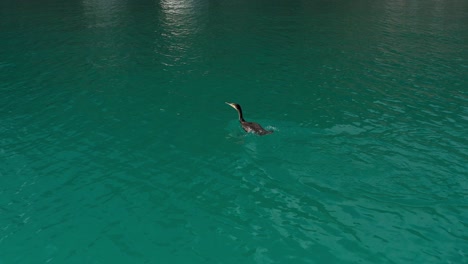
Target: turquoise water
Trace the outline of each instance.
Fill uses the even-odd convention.
[[[464,0],[445,1],[295,0],[290,1],[204,0],[127,1],[123,0],[17,1],[5,0],[0,5],[0,263],[468,263],[468,2]],[[241,103],[246,118],[276,131],[264,138],[242,132],[235,113],[224,101]]]

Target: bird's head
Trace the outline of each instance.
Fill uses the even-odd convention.
[[[236,103],[231,103],[227,102],[225,103],[232,107],[238,111],[242,110],[241,109],[240,105]]]

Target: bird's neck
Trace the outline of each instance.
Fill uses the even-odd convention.
[[[239,121],[241,122],[245,122],[244,117],[243,119],[243,114],[241,109],[238,109]]]

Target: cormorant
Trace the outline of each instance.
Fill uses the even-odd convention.
[[[236,103],[230,103],[226,102],[226,104],[230,105],[232,107],[237,110],[239,117],[239,122],[240,122],[243,129],[247,132],[251,132],[260,135],[265,135],[273,133],[273,131],[271,130],[266,130],[257,123],[252,122],[248,122],[244,120],[242,110],[240,105]]]

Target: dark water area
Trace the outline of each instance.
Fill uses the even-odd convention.
[[[464,0],[444,1],[344,1],[281,1],[126,0],[14,1],[0,1],[0,263],[468,263],[468,2]],[[242,104],[246,120],[258,122],[275,133],[262,137],[242,132],[236,113],[225,101]]]

